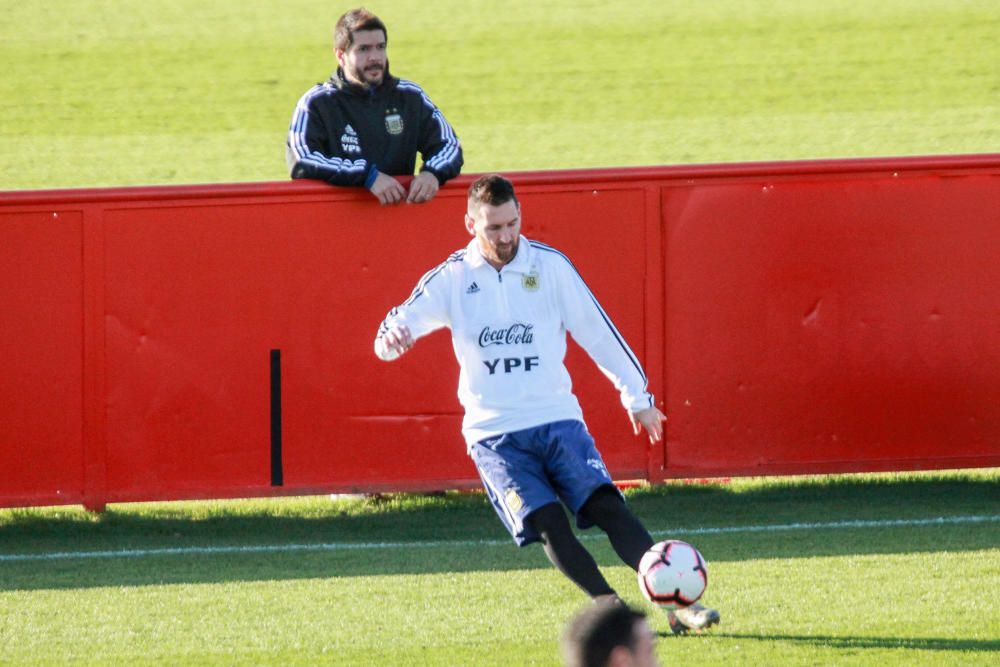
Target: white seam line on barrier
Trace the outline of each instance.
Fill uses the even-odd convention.
[[[252,554],[303,551],[340,551],[374,549],[427,548],[479,546],[496,546],[510,543],[510,539],[500,540],[473,540],[357,543],[332,543],[260,545],[205,547],[179,547],[123,550],[48,552],[25,554],[0,554],[0,562],[14,562],[79,559],[131,558],[155,556]],[[651,531],[653,537],[791,531],[800,530],[859,529],[897,527],[941,526],[1000,521],[1000,515],[987,516],[962,516],[921,519],[863,520],[706,528],[675,528]],[[579,535],[584,540],[603,538],[603,534]]]

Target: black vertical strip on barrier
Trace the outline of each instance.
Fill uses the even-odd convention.
[[[270,353],[270,427],[271,459],[271,486],[283,486],[282,435],[281,386],[281,349],[272,349]]]

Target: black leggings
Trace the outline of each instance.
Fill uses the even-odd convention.
[[[629,510],[621,496],[614,487],[604,486],[595,491],[583,506],[581,512],[585,518],[591,521],[607,534],[612,545],[619,558],[637,572],[642,555],[654,544],[652,537],[634,514]]]
[[[561,504],[556,502],[544,506],[531,514],[527,519],[540,536],[547,558],[567,577],[592,597],[614,594],[613,590],[601,573],[594,559],[575,536]],[[586,502],[580,511],[584,517],[595,524],[607,533],[614,549],[621,559],[635,570],[643,554],[653,543],[651,536],[627,507],[621,497],[613,487],[600,487]]]

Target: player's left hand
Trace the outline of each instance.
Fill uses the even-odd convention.
[[[407,198],[407,203],[424,203],[433,199],[439,188],[437,177],[429,171],[422,171],[416,176],[412,180]]]
[[[636,412],[629,413],[635,435],[639,435],[642,428],[648,433],[650,443],[660,442],[663,436],[663,428],[662,424],[667,418],[657,407],[653,406],[652,407]]]

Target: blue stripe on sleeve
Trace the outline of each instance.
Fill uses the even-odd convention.
[[[645,391],[648,386],[648,380],[638,360],[612,322],[610,318],[604,310],[577,269],[566,255],[556,249],[539,242],[533,240],[529,240],[530,245],[534,248],[555,254],[565,260],[572,270],[577,274],[585,288],[590,298],[616,340],[623,350],[643,380]]]
[[[425,162],[427,167],[434,169],[441,169],[455,160],[460,148],[460,143],[452,128],[438,108],[434,104],[419,85],[411,81],[405,80],[400,80],[396,88],[404,91],[417,93],[421,96],[423,104],[432,111],[432,116],[439,127],[441,140],[446,144],[438,153]]]
[[[399,308],[407,306],[413,303],[425,293],[427,286],[432,279],[443,271],[450,264],[464,259],[466,253],[466,249],[461,249],[449,256],[446,260],[423,275],[410,295],[404,303],[397,307],[391,309],[381,324],[378,331],[377,338],[382,336],[389,330],[388,320],[399,314]]]
[[[306,142],[309,109],[313,99],[322,96],[336,94],[337,89],[328,83],[318,84],[307,91],[300,99],[296,106],[290,126],[288,137],[288,145],[291,150],[296,162],[301,162],[321,170],[341,174],[361,174],[368,171],[368,165],[366,159],[349,160],[336,157],[331,157],[310,149]]]

